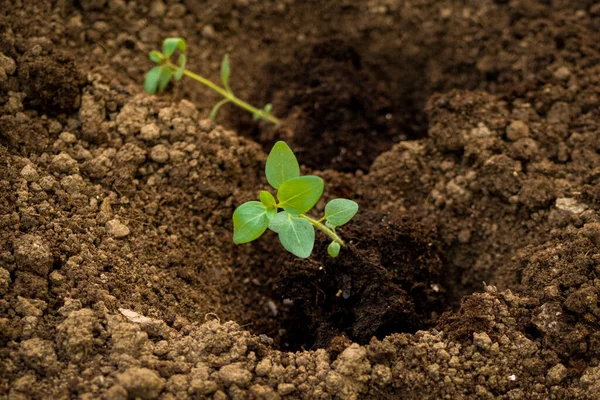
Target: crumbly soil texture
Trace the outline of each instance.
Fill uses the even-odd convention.
[[[368,0],[225,0],[0,0],[0,399],[411,399],[598,399],[600,391],[600,3],[590,0]],[[298,156],[303,172],[323,177],[326,191],[312,213],[317,217],[331,198],[345,197],[360,203],[359,214],[338,232],[347,244],[336,259],[327,256],[327,241],[318,233],[312,257],[300,261],[284,251],[271,231],[252,244],[232,244],[232,212],[268,186],[263,174],[267,153],[277,140],[285,140]],[[188,40],[188,67],[218,82],[221,56],[231,54],[233,92],[259,107],[269,102],[282,123],[275,127],[227,104],[214,123],[206,118],[217,96],[188,80],[172,84],[162,96],[148,96],[141,85],[151,64],[146,54],[172,35]]]

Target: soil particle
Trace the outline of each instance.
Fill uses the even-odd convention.
[[[18,296],[17,297],[17,302],[15,307],[15,311],[20,315],[24,317],[31,316],[39,317],[43,315],[43,313],[47,306],[47,303],[41,300],[33,299],[28,299]]]
[[[117,379],[119,382],[127,391],[129,398],[141,398],[145,400],[153,400],[158,398],[165,385],[165,381],[152,370],[145,368],[130,368],[118,375]]]
[[[79,194],[84,190],[86,185],[82,177],[78,173],[73,175],[69,175],[64,177],[59,181],[61,186],[67,193],[72,194]]]
[[[49,247],[42,237],[32,234],[28,234],[20,237],[13,242],[15,260],[18,270],[32,272],[41,276],[46,276],[49,272],[52,266],[53,261],[53,257]]]
[[[150,158],[154,161],[160,164],[163,164],[167,162],[169,158],[169,153],[167,147],[164,145],[160,144],[153,147],[150,152]]]
[[[131,310],[123,309],[119,309],[122,315],[123,315],[130,321],[139,325],[141,329],[147,333],[151,337],[155,337],[168,338],[168,331],[167,326],[164,321],[156,319],[146,317]]]
[[[21,170],[20,175],[24,178],[29,182],[35,182],[39,181],[39,175],[35,168],[28,164]]]
[[[6,269],[0,267],[0,295],[4,295],[6,294],[11,283],[11,279],[10,274]]]
[[[61,153],[53,157],[51,164],[51,169],[58,173],[63,173],[70,174],[79,172],[79,167],[78,162],[74,159],[66,152],[61,152]]]
[[[596,311],[598,300],[598,289],[592,286],[588,286],[582,285],[581,288],[571,293],[567,298],[564,304],[567,309],[572,312],[580,314],[583,314],[588,308],[592,311]]]
[[[58,370],[59,366],[53,343],[51,341],[34,338],[20,342],[19,354],[20,353],[22,361],[29,367],[44,375],[54,375]]]
[[[16,70],[16,62],[11,58],[2,53],[0,53],[0,69],[3,70],[6,75],[13,75]]]
[[[143,126],[140,131],[140,139],[150,142],[156,140],[160,138],[160,130],[158,126],[154,123]]]
[[[366,384],[370,379],[371,366],[366,357],[366,350],[355,343],[342,352],[332,366],[334,370],[330,371],[326,379],[326,386],[329,391],[337,393],[340,398],[345,399],[356,399],[358,395],[366,393]]]
[[[102,329],[98,320],[92,310],[87,309],[76,310],[69,313],[66,319],[57,326],[57,341],[59,350],[72,362],[81,362],[86,359],[96,344],[100,344],[94,334]]]
[[[108,128],[106,118],[106,105],[103,99],[96,100],[93,94],[87,92],[82,95],[80,111],[81,127],[81,138],[92,143],[101,143],[108,138]]]
[[[530,136],[530,130],[526,123],[522,121],[516,120],[511,122],[509,126],[506,129],[506,135],[509,140],[515,142],[522,138],[526,138]]]
[[[546,379],[548,384],[553,385],[559,385],[567,376],[568,372],[567,368],[563,364],[559,363],[549,369],[547,375]]]
[[[234,384],[240,387],[247,387],[250,383],[252,379],[252,374],[240,365],[235,363],[233,364],[225,365],[219,370],[218,375],[223,382],[226,386],[230,386]]]
[[[590,393],[596,393],[600,388],[600,367],[588,367],[583,374],[580,381],[580,386]]]
[[[148,108],[138,102],[129,102],[122,108],[117,116],[116,121],[118,127],[119,133],[125,135],[138,133],[144,124],[148,115]]]
[[[127,390],[121,385],[117,384],[106,390],[102,398],[104,400],[127,400],[128,398],[128,394]]]
[[[105,225],[107,233],[108,234],[118,239],[126,237],[130,234],[130,229],[124,224],[117,219],[112,219],[114,220],[107,221]]]

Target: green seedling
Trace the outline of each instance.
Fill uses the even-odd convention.
[[[301,258],[307,258],[312,253],[315,239],[315,227],[326,234],[332,241],[328,247],[328,254],[332,257],[337,257],[341,248],[346,245],[336,232],[336,228],[345,224],[357,213],[358,205],[355,201],[344,199],[333,199],[326,205],[324,216],[318,220],[306,215],[315,205],[323,193],[324,181],[318,176],[301,176],[298,162],[294,154],[285,142],[279,141],[273,147],[268,157],[265,170],[268,183],[277,190],[276,197],[264,190],[260,192],[259,201],[250,201],[238,206],[233,215],[234,234],[233,239],[236,244],[251,242],[260,237],[268,228],[278,234],[280,242],[286,250]]]
[[[221,79],[223,87],[218,86],[211,81],[186,69],[186,57],[187,45],[184,39],[180,38],[168,38],[163,41],[162,52],[154,50],[149,53],[149,58],[158,65],[148,71],[145,78],[144,86],[146,91],[151,94],[162,93],[173,77],[177,82],[184,76],[191,78],[210,88],[224,97],[224,99],[218,102],[212,109],[209,115],[209,119],[215,119],[220,108],[227,103],[232,103],[252,113],[254,120],[263,119],[278,125],[280,120],[271,115],[272,105],[268,104],[261,110],[241,100],[235,96],[229,85],[229,80],[231,72],[228,55],[225,55],[221,64]],[[177,64],[173,64],[171,58],[177,50],[179,52]]]

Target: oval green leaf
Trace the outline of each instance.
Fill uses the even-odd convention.
[[[293,214],[301,214],[311,209],[316,203],[322,195],[324,187],[324,183],[322,179],[316,176],[303,176],[287,180],[282,184],[278,191],[277,195],[279,202],[279,207]]]
[[[159,67],[162,69],[161,70],[158,82],[158,93],[162,93],[165,89],[170,81],[173,74],[168,68],[164,67]]]
[[[163,42],[163,54],[165,58],[169,59],[176,49],[178,49],[182,52],[186,52],[187,48],[186,41],[182,38],[166,38]]]
[[[300,176],[300,170],[298,162],[294,154],[287,144],[282,141],[278,141],[273,147],[267,159],[265,171],[268,182],[274,189],[279,189],[282,184],[288,180]]]
[[[155,50],[149,53],[149,58],[153,61],[157,63],[161,62],[163,59],[163,57],[161,53]]]
[[[238,207],[233,214],[234,234],[233,239],[236,244],[246,243],[254,240],[261,236],[267,228],[269,224],[269,221],[267,217],[267,211],[262,203],[255,201],[251,201],[243,204]]]
[[[286,211],[282,211],[278,213],[270,220],[268,227],[271,230],[277,233],[280,233],[288,224],[288,215],[291,215]]]
[[[229,85],[230,67],[228,54],[226,54],[223,59],[221,65],[221,79],[224,86],[228,92],[231,92]]]
[[[260,200],[261,202],[265,207],[267,211],[267,216],[270,221],[277,213],[277,208],[275,199],[271,193],[267,191],[261,191],[260,194]]]
[[[325,218],[330,225],[335,227],[343,225],[352,219],[358,210],[358,204],[353,201],[345,199],[335,199],[326,204],[325,211]]]
[[[260,196],[259,197],[262,204],[267,208],[271,208],[276,206],[276,201],[274,197],[270,192],[264,190],[260,192]]]
[[[151,68],[146,75],[144,85],[144,89],[150,94],[155,94],[158,88],[158,84],[162,69],[158,66]]]
[[[340,244],[336,242],[333,242],[329,245],[327,250],[329,255],[334,258],[338,256],[341,248]]]
[[[184,54],[180,54],[178,59],[179,67],[175,73],[174,76],[177,81],[181,80],[183,76],[185,69],[186,62],[186,58]]]
[[[278,233],[280,241],[285,249],[298,257],[303,258],[309,257],[314,246],[315,234],[314,229],[310,222],[304,219],[288,213],[284,212],[278,214],[271,222],[276,221],[275,225]]]

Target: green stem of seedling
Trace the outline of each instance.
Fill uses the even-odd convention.
[[[263,111],[252,106],[236,97],[233,93],[218,86],[209,80],[186,69],[185,69],[182,74],[197,81],[213,90],[240,107],[254,114],[258,114],[264,119],[277,125],[280,121],[276,118],[270,115],[266,115]],[[177,71],[180,67],[170,62],[163,64],[174,72]],[[340,240],[340,245],[344,245],[343,244]],[[318,228],[323,230],[326,233],[322,228]],[[329,228],[323,227],[327,229]]]
[[[306,219],[308,221],[314,226],[320,230],[328,236],[335,242],[337,242],[340,246],[344,247],[346,245],[345,244],[341,238],[331,229],[326,226],[320,222],[307,216],[303,214],[299,214],[299,217]]]

